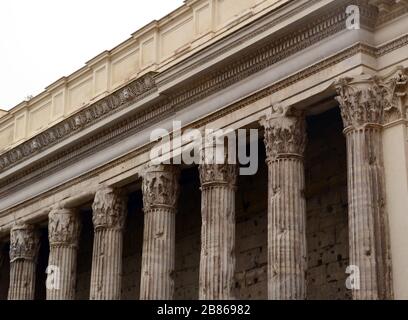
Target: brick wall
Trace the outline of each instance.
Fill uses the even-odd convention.
[[[306,182],[307,216],[308,268],[307,276],[308,284],[307,295],[309,299],[347,299],[351,296],[345,286],[346,276],[345,270],[348,265],[349,252],[348,247],[348,224],[347,175],[345,139],[342,133],[342,124],[338,108],[309,119],[308,124],[308,132],[309,142],[306,154]]]
[[[125,226],[123,253],[123,267],[122,290],[122,300],[132,300],[139,299],[141,271],[141,265],[143,238],[143,232],[144,218],[142,208],[142,194],[141,191],[131,194],[129,198],[128,210],[128,214]]]
[[[261,142],[259,148],[259,169],[257,174],[253,176],[240,176],[238,182],[238,186],[236,198],[236,258],[237,260],[235,282],[235,295],[237,299],[267,299],[267,178],[267,167],[265,161],[264,144]]]
[[[76,299],[81,300],[89,300],[90,285],[91,273],[92,257],[93,237],[92,214],[91,210],[81,212],[82,222],[82,226],[80,238],[79,243],[80,243],[78,252],[77,273]]]
[[[342,134],[342,125],[338,109],[308,119],[308,131],[309,141],[305,162],[306,178],[307,220],[307,243],[309,256],[307,277],[308,283],[307,293],[308,299],[342,299],[350,297],[350,293],[345,287],[346,276],[345,271],[348,264],[347,190],[345,140]],[[236,198],[236,256],[235,295],[236,299],[267,299],[267,167],[265,163],[264,144],[260,142],[259,172],[254,176],[239,177]],[[201,194],[197,167],[182,171],[180,205],[176,220],[176,254],[175,295],[176,299],[198,299],[201,226]],[[124,237],[122,299],[139,299],[143,228],[142,195],[139,191],[130,195],[128,205],[128,213]],[[93,239],[92,214],[89,210],[81,212],[83,226],[81,235],[78,260],[77,299],[88,299],[89,295]],[[0,273],[0,298],[5,298],[8,286],[6,278],[2,275],[7,265],[6,263]],[[41,287],[37,295],[43,297],[45,292]],[[42,255],[42,271],[46,250]]]
[[[199,267],[200,259],[201,237],[201,195],[199,177],[197,168],[192,168],[187,170],[183,170],[180,181],[181,185],[179,204],[179,211],[176,220],[176,261],[175,284],[175,299],[198,299]]]
[[[235,286],[235,296],[239,299],[265,299],[267,295],[266,268],[267,258],[266,254],[267,240],[267,217],[266,212],[267,200],[266,196],[267,187],[265,158],[261,150],[260,169],[255,177],[239,177],[236,201],[236,244],[237,262]],[[198,299],[199,270],[201,241],[201,195],[197,167],[183,171],[181,180],[182,184],[179,213],[177,217],[176,246],[176,262],[175,291],[176,299]]]

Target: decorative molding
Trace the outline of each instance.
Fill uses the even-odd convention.
[[[303,114],[291,108],[285,108],[279,105],[277,105],[272,107],[271,114],[261,120],[260,123],[264,127],[265,131],[264,137],[266,149],[267,161],[271,162],[279,160],[281,158],[303,157],[306,147],[307,142],[306,129],[306,122]]]
[[[391,76],[383,78],[377,76],[363,75],[351,78],[349,77],[339,79],[335,84],[338,95],[336,99],[339,103],[344,124],[345,129],[361,129],[368,125],[382,125],[402,119],[407,119],[406,108],[407,110],[408,78],[408,69],[398,68]]]
[[[173,107],[180,108],[191,100],[192,102],[235,82],[287,57],[287,56],[305,48],[345,28],[345,20],[344,7],[348,1],[342,1],[335,9],[327,10],[314,21],[300,28],[297,34],[286,35],[266,48],[262,49],[249,59],[255,62],[251,64],[247,61],[238,61],[238,65],[232,71],[230,66],[221,72],[230,76],[226,80],[224,75],[219,77],[218,81],[208,81],[195,89],[190,88],[179,95],[171,97],[167,103],[167,108],[161,105],[151,108],[151,112],[157,115]],[[154,78],[154,73],[150,73],[139,79],[110,96],[83,110],[19,146],[0,156],[0,172],[47,148],[52,146],[82,129],[89,126],[111,114],[120,108],[127,106],[157,90]],[[364,1],[357,1],[362,8],[363,20],[367,26],[373,26],[378,18],[376,11]],[[382,55],[407,43],[406,37],[399,39],[398,43],[393,42],[382,47],[378,50],[373,49],[373,55]],[[232,45],[235,46],[266,30],[270,24],[266,24]],[[72,154],[71,150],[58,155],[68,157]],[[46,165],[42,162],[35,167],[40,168]],[[28,172],[26,171],[20,175],[25,177]],[[203,88],[207,88],[206,92],[199,92]],[[136,116],[142,117],[147,114],[142,113]],[[28,171],[35,172],[35,168]],[[50,164],[50,159],[45,161]],[[230,49],[230,46],[223,49]]]
[[[407,45],[408,43],[408,34],[406,34],[386,44],[381,46],[376,49],[372,48],[373,52],[372,55],[378,58],[403,47]]]
[[[379,15],[376,22],[376,26],[380,26],[401,16],[408,13],[408,0],[371,0],[370,3],[376,6],[379,10]]]
[[[198,128],[247,106],[274,93],[284,89],[292,85],[339,63],[359,53],[364,53],[376,57],[377,48],[359,43],[349,48],[348,48],[329,58],[311,66],[295,74],[276,83],[269,87],[254,94],[207,117],[192,124],[191,128]],[[93,141],[87,153],[81,153],[81,149],[85,143],[79,147],[79,151],[77,150],[78,146],[72,148],[67,151],[40,164],[24,171],[0,182],[0,192],[3,196],[15,190],[31,183],[57,170],[61,167],[72,163],[76,160],[81,159],[80,155],[85,156],[96,150],[97,146],[100,142],[98,139]],[[152,146],[148,145],[142,148],[106,165],[80,177],[72,180],[58,187],[47,193],[53,194],[64,188],[75,184],[82,179],[88,179],[106,170],[122,163],[128,159],[144,152]],[[408,34],[386,45],[387,51],[383,50],[385,45],[377,49],[385,54],[391,52],[393,48],[397,49],[404,45],[402,43],[408,44]],[[102,146],[109,143],[112,133],[108,134],[102,133],[98,136],[105,142]],[[23,207],[37,201],[34,199],[30,199],[26,203],[17,205],[16,209]],[[123,132],[130,132],[130,125],[123,128]]]
[[[36,261],[38,256],[40,245],[40,239],[38,231],[34,226],[26,224],[15,224],[11,230],[10,237],[10,261],[13,262],[17,260],[23,260]]]
[[[335,84],[338,95],[336,99],[339,103],[344,126],[347,129],[352,128],[356,130],[363,128],[367,125],[382,125],[384,116],[383,102],[385,101],[385,93],[382,87],[377,82],[377,78],[370,76],[357,78],[342,78]]]
[[[109,229],[123,229],[126,217],[126,203],[121,195],[117,191],[112,188],[103,188],[96,193],[94,201],[92,206],[93,214],[93,224],[95,230],[100,228]]]
[[[78,213],[73,209],[68,209],[57,207],[49,212],[49,221],[48,225],[50,246],[78,246],[78,243],[81,229],[81,225]]]
[[[153,209],[163,207],[176,208],[180,190],[179,182],[180,170],[179,166],[169,165],[157,165],[155,166],[149,166],[146,171],[143,180],[142,186],[144,210],[146,212]]]
[[[76,133],[90,126],[123,108],[139,100],[148,95],[157,89],[154,78],[155,73],[150,72],[123,88],[85,109],[73,115],[60,123],[41,133],[11,150],[0,156],[0,172],[5,169],[22,161],[58,143]]]
[[[360,53],[364,53],[373,57],[380,57],[404,46],[408,44],[408,34],[377,48],[362,43],[358,43],[353,46],[342,51],[337,54],[309,67],[262,90],[248,97],[215,113],[210,115],[204,119],[195,122],[191,127],[201,127],[226,115],[241,109],[257,101],[307,78]],[[5,195],[15,190],[31,183],[59,169],[62,165],[66,165],[72,163],[76,160],[81,159],[78,155],[82,153],[75,149],[83,147],[82,145],[62,153],[39,164],[0,182],[0,194]],[[129,159],[145,152],[152,146],[148,145],[142,148],[122,157],[80,177],[71,180],[43,194],[43,196],[50,196],[57,193],[66,188],[74,185],[83,180],[97,176],[102,172],[123,163]],[[28,206],[36,202],[38,198],[33,198],[15,206],[12,210],[19,210]],[[109,139],[114,135],[111,128],[107,137],[105,133],[99,135],[100,139],[104,138],[105,144],[110,143]],[[90,148],[90,152],[94,151],[100,140],[94,141]],[[123,131],[126,132],[131,127],[128,122]]]
[[[383,80],[384,84],[383,84],[386,91],[386,96],[388,103],[389,108],[385,110],[385,118],[384,124],[388,124],[395,121],[402,120],[408,120],[408,68],[398,67],[395,72],[394,72]]]
[[[306,23],[298,28],[296,32],[290,32],[249,55],[242,57],[222,68],[211,73],[197,83],[194,83],[180,92],[172,95],[164,102],[152,107],[150,112],[157,116],[168,110],[179,109],[243,79],[300,51],[344,29],[346,24],[345,2],[331,10],[327,10],[311,23]],[[152,92],[157,90],[154,73],[150,73],[125,87],[40,134],[0,156],[0,172],[17,163],[52,146],[75,133],[91,125],[122,108],[139,100]],[[371,26],[376,13],[372,6],[368,6],[364,1],[359,0],[361,7],[362,21]],[[240,41],[245,41],[268,29],[264,25]],[[136,114],[133,119],[145,116],[143,110],[140,114]],[[234,46],[239,45],[235,42]]]

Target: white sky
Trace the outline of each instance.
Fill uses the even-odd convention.
[[[159,19],[183,4],[183,0],[71,0],[67,1],[57,0],[0,0],[0,108],[8,110],[20,103],[28,95],[35,95],[43,91],[45,87],[62,77],[70,74],[82,67],[84,63],[105,50],[109,50],[130,37],[132,33],[155,19]]]

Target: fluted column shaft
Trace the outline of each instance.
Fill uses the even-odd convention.
[[[123,230],[125,219],[126,205],[124,200],[113,188],[105,188],[97,192],[93,205],[94,242],[93,249],[90,296],[90,300],[120,300],[121,296],[122,270],[123,234]]]
[[[306,298],[306,281],[305,276],[307,265],[306,224],[306,205],[304,195],[305,182],[303,158],[306,142],[305,123],[303,117],[296,115],[287,115],[288,111],[282,110],[269,116],[260,122],[265,128],[265,143],[267,151],[268,177],[268,299],[273,300],[301,300]]]
[[[350,239],[350,264],[359,267],[360,283],[360,290],[353,290],[354,298],[360,300],[374,300],[385,298],[385,292],[381,293],[380,283],[386,269],[384,264],[376,259],[386,253],[386,248],[383,248],[384,243],[380,234],[384,234],[384,209],[385,201],[383,186],[383,166],[381,162],[382,138],[381,128],[376,127],[359,130],[347,131],[348,173],[349,217]]]
[[[201,205],[202,222],[201,239],[201,252],[199,282],[199,300],[228,300],[233,299],[234,277],[236,260],[235,255],[235,202],[236,166],[232,164],[220,164],[204,163],[199,166],[202,196]]]
[[[337,85],[338,95],[337,100],[339,101],[345,128],[344,132],[347,140],[348,180],[350,265],[353,267],[353,283],[352,291],[354,300],[366,300],[389,299],[393,297],[389,235],[388,216],[385,210],[385,189],[382,138],[382,125],[387,102],[384,95],[385,91],[378,83],[378,79],[369,77],[359,79],[341,79]]]
[[[8,300],[34,300],[35,294],[36,268],[40,243],[39,234],[33,226],[25,224],[13,226],[11,231],[10,252],[10,285],[8,295]]]
[[[49,213],[49,235],[50,251],[48,267],[47,271],[48,275],[47,288],[47,300],[75,300],[76,275],[77,267],[77,254],[80,231],[80,222],[78,214],[75,210],[71,209],[56,208]]]
[[[178,168],[170,165],[159,165],[149,167],[143,179],[143,192],[144,212],[145,216],[142,261],[141,281],[140,300],[170,300],[174,299],[175,246],[175,227],[177,200],[179,193],[179,172]]]

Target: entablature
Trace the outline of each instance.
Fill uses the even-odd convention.
[[[273,101],[295,104],[326,91],[338,76],[351,73],[376,72],[376,60],[408,45],[408,33],[383,44],[369,43],[374,38],[365,36],[373,30],[370,24],[364,25],[362,32],[350,33],[346,29],[344,7],[349,1],[332,2],[328,5],[315,0],[316,7],[305,16],[301,11],[310,5],[310,0],[295,11],[280,11],[282,21],[294,19],[283,28],[272,28],[277,24],[275,15],[269,15],[202,52],[174,68],[178,72],[149,73],[95,104],[74,115],[61,123],[61,130],[67,134],[52,145],[39,145],[27,159],[19,159],[10,166],[0,169],[0,199],[19,193],[21,199],[3,201],[4,207],[0,207],[0,223],[12,207],[23,217],[25,202],[34,202],[38,194],[46,194],[75,181],[80,184],[84,178],[92,181],[92,189],[96,189],[99,183],[116,184],[140,173],[150,147],[148,131],[158,123],[170,120],[188,110],[190,115],[185,117],[186,127],[200,127],[210,124],[241,126],[256,120]],[[38,193],[26,193],[28,186],[35,186],[46,177],[98,153],[106,157],[90,168],[44,188]],[[126,150],[112,152],[119,141],[125,147],[131,138],[134,144]],[[228,91],[235,96],[229,100],[219,98]],[[228,114],[231,122],[223,124],[222,117]],[[200,69],[200,62],[205,61],[206,70]],[[371,16],[374,8],[368,7],[367,16]],[[287,61],[284,73],[281,61]],[[301,64],[298,55],[301,51],[302,55]],[[307,87],[302,81],[308,79]],[[389,61],[390,67],[395,62]],[[174,75],[181,75],[181,79]]]

